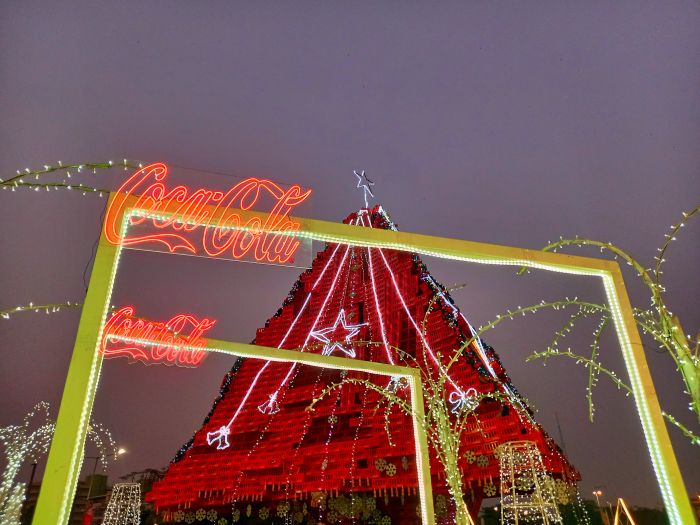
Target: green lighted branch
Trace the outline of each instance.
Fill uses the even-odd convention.
[[[611,254],[614,258],[623,260],[635,271],[636,275],[645,286],[650,296],[650,306],[646,308],[634,308],[634,318],[642,332],[650,337],[658,347],[672,358],[680,375],[685,387],[684,393],[690,397],[690,409],[695,415],[697,423],[700,424],[700,338],[684,334],[679,320],[669,308],[664,298],[665,288],[661,283],[666,255],[672,242],[677,240],[677,235],[690,219],[700,214],[700,205],[688,212],[683,212],[681,220],[671,226],[663,244],[659,249],[653,267],[646,268],[630,254],[612,243],[580,238],[567,239],[563,238],[544,247],[543,251],[556,251],[569,246],[583,247],[587,246],[596,247],[602,252]],[[590,416],[593,417],[592,390],[600,373],[616,378],[613,373],[603,367],[598,360],[601,334],[609,323],[610,313],[604,305],[598,305],[598,310],[602,313],[599,326],[593,333],[592,352],[590,358],[558,350],[557,344],[564,334],[557,332],[552,343],[545,352],[535,352],[527,360],[557,356],[571,357],[580,363],[585,363],[589,370],[588,396]],[[700,439],[697,431],[690,430],[668,414],[663,413],[667,420],[678,428],[694,445],[700,445]],[[566,334],[579,318],[571,320],[571,326],[564,327]],[[527,269],[521,269],[519,273],[524,273]]]
[[[8,309],[0,310],[0,317],[4,319],[10,319],[13,314],[24,312],[44,312],[47,314],[55,313],[65,308],[81,308],[83,303],[67,301],[62,303],[56,303],[37,305],[31,302],[27,304]]]
[[[108,170],[118,168],[125,170],[141,168],[141,164],[124,159],[117,163],[112,161],[93,163],[64,164],[60,161],[54,165],[46,165],[41,169],[31,170],[27,167],[23,170],[17,170],[16,174],[6,179],[0,179],[0,187],[4,190],[30,189],[36,191],[43,190],[47,191],[64,189],[78,191],[84,194],[93,193],[102,196],[106,195],[112,190],[108,188],[102,188],[70,180],[74,175],[92,171],[93,175],[99,170]],[[46,176],[58,174],[63,176],[59,181],[54,180],[46,181]]]
[[[485,332],[497,326],[504,321],[546,309],[560,310],[574,305],[583,316],[601,311],[605,307],[573,299],[563,301],[545,302],[508,311],[484,326],[450,356],[437,355],[438,361],[448,363],[439,367],[427,361],[428,350],[425,346],[424,338],[420,338],[423,345],[422,360],[396,347],[379,342],[367,341],[354,341],[355,345],[388,347],[403,365],[419,369],[422,380],[420,386],[425,404],[423,416],[418,419],[444,472],[450,495],[455,505],[455,521],[460,525],[470,522],[464,498],[465,494],[459,462],[468,452],[463,450],[462,436],[469,423],[473,423],[481,430],[477,409],[485,400],[505,404],[509,399],[499,378],[488,378],[493,384],[491,391],[476,392],[472,394],[466,393],[464,402],[456,405],[450,396],[454,391],[454,386],[450,384],[449,369],[469,347]],[[391,444],[390,414],[395,408],[412,417],[417,416],[410,403],[406,385],[393,378],[386,387],[371,380],[354,377],[346,377],[342,381],[329,385],[314,398],[308,409],[313,410],[317,403],[347,384],[361,385],[380,396],[375,410],[384,409],[385,431]],[[439,294],[435,294],[430,302],[421,325],[421,332],[426,336],[427,318],[433,310]],[[531,421],[531,415],[517,403],[512,403],[513,408],[519,412],[524,421]]]

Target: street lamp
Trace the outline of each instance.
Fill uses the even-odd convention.
[[[89,500],[94,482],[94,476],[95,476],[98,463],[103,458],[102,454],[97,456],[85,456],[85,459],[93,459],[95,460],[92,472],[87,496],[85,500]],[[128,452],[121,446],[116,452],[116,456],[118,457]]]
[[[604,524],[608,522],[607,517],[608,516],[603,514],[603,510],[600,504],[600,499],[599,499],[603,494],[602,490],[600,490],[600,487],[596,487],[593,491],[593,495],[595,496],[600,516],[601,516],[601,520]]]

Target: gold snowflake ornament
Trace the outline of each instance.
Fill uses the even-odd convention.
[[[496,495],[497,491],[496,485],[492,482],[489,482],[484,485],[483,491],[484,493],[487,497],[492,497]]]
[[[382,458],[379,458],[374,461],[375,467],[378,471],[382,472],[386,469],[387,465],[387,464],[386,460]]]

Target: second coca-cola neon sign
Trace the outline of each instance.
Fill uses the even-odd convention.
[[[104,234],[109,242],[123,246],[166,250],[171,253],[179,253],[236,259],[245,259],[263,263],[292,264],[301,242],[297,235],[301,224],[290,217],[290,213],[309,198],[312,192],[295,185],[285,188],[269,180],[256,178],[242,180],[225,192],[201,188],[193,190],[181,185],[168,189],[165,183],[169,168],[163,163],[154,163],[137,171],[119,187],[108,207],[104,224]],[[257,213],[252,210],[262,197],[273,202],[269,212]],[[128,226],[133,232],[123,234],[121,219],[128,214]],[[149,226],[145,232],[138,226]]]
[[[216,321],[208,318],[199,319],[189,314],[179,314],[164,322],[148,321],[135,316],[134,306],[126,306],[114,312],[105,325],[100,349],[105,358],[125,357],[133,361],[140,361],[150,364],[155,363],[172,364],[185,367],[197,367],[207,355],[206,346],[208,341],[202,336],[215,325]]]

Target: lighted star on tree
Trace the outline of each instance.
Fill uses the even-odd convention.
[[[355,337],[366,323],[354,325],[348,325],[346,321],[345,312],[341,309],[333,325],[333,326],[319,330],[310,332],[310,336],[326,344],[325,345],[321,355],[331,355],[336,349],[341,351],[347,356],[352,358],[356,357],[356,353],[354,349],[351,345],[351,339]]]
[[[365,171],[363,170],[359,171],[355,170],[353,172],[358,179],[357,188],[362,188],[365,203],[365,207],[368,207],[368,199],[367,197],[368,193],[371,197],[375,197],[370,187],[374,185],[374,182],[367,178]]]

